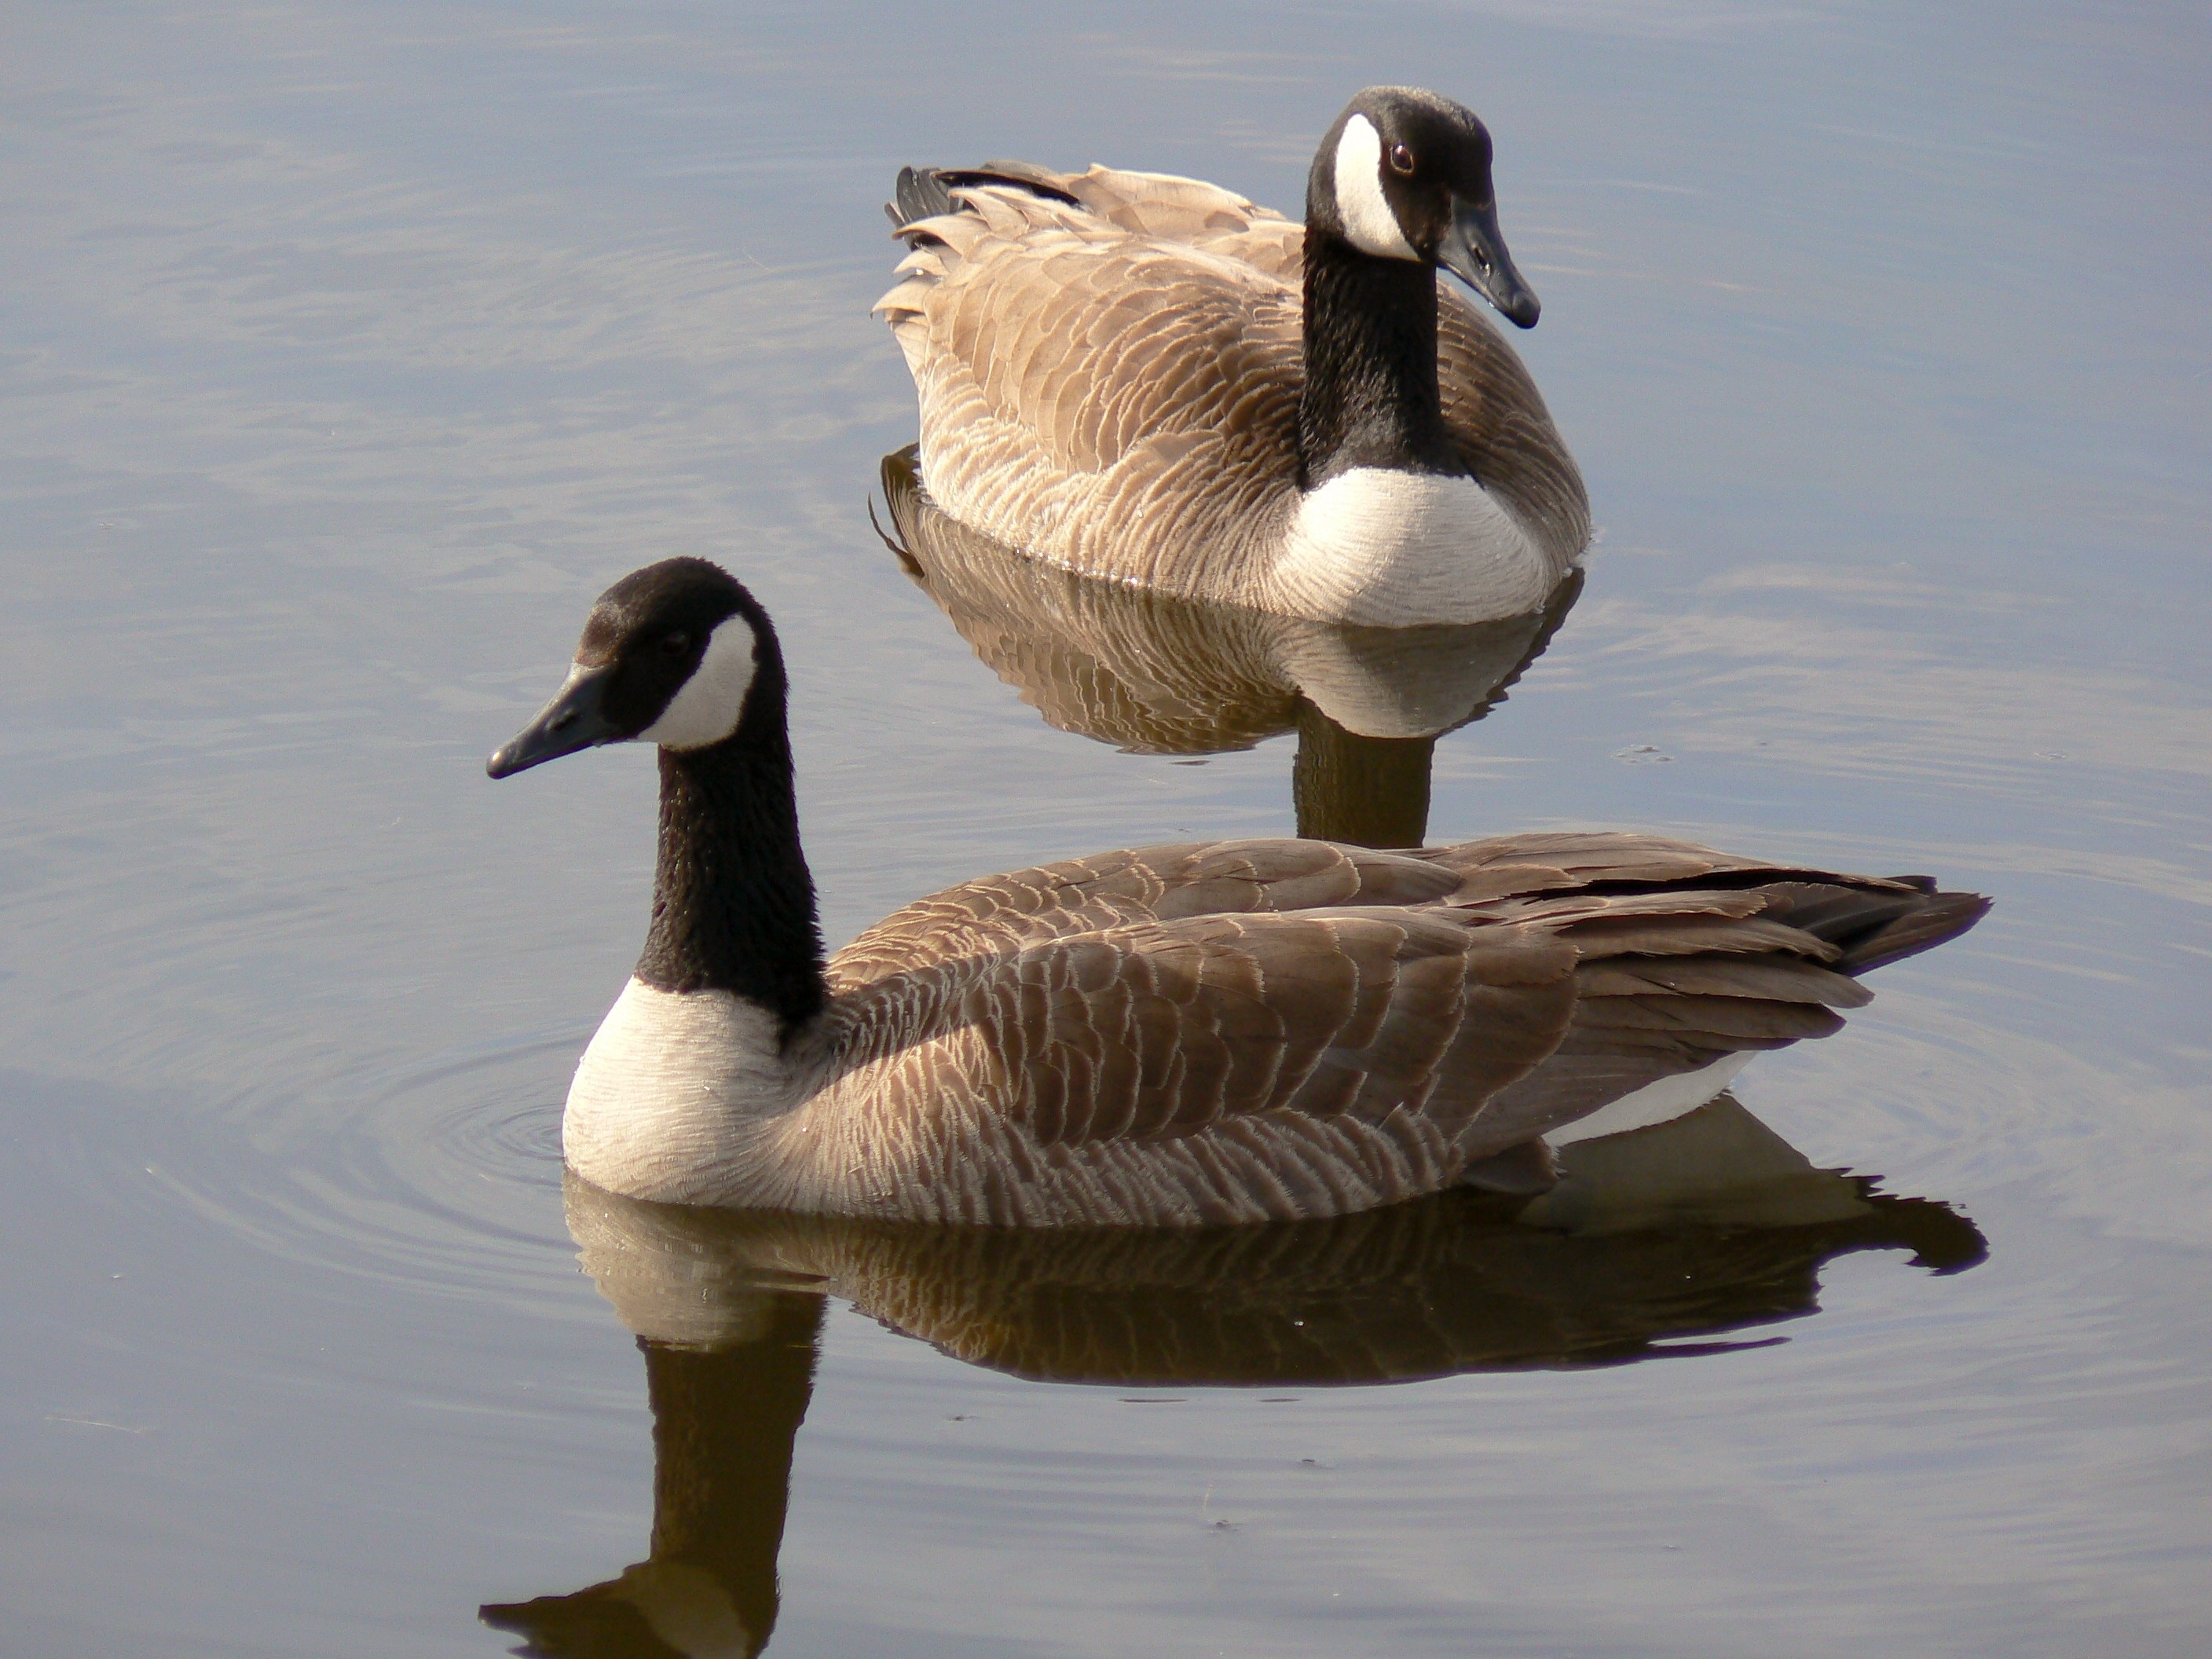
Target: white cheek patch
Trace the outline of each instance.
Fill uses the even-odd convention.
[[[1382,191],[1381,180],[1382,151],[1379,134],[1364,116],[1355,114],[1346,121],[1336,149],[1334,165],[1334,191],[1346,239],[1362,252],[1377,257],[1416,260],[1419,257],[1407,240]]]
[[[756,672],[756,635],[743,616],[732,616],[714,629],[700,664],[654,723],[638,734],[639,739],[679,750],[701,748],[728,738],[737,727]]]

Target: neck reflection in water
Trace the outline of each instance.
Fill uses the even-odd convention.
[[[1432,749],[1438,737],[1485,717],[1546,647],[1582,592],[1582,572],[1572,570],[1537,612],[1465,624],[1388,629],[1321,623],[1174,598],[1073,574],[1014,551],[939,511],[922,491],[913,447],[884,457],[880,478],[891,522],[884,538],[908,574],[945,613],[981,660],[1054,726],[1140,754],[1201,755],[1244,750],[1285,732],[1298,734],[1292,784],[1298,836],[1382,848],[1420,845],[1426,836]]]
[[[567,1216],[584,1265],[645,1353],[656,1462],[651,1555],[612,1579],[570,1594],[483,1607],[481,1616],[539,1656],[753,1656],[767,1646],[778,1612],[777,1567],[796,1437],[811,1392],[825,1298],[832,1297],[958,1359],[1033,1380],[1127,1385],[1318,1386],[1399,1382],[1470,1372],[1627,1364],[1784,1340],[1742,1333],[1817,1312],[1820,1268],[1835,1257],[1863,1250],[1909,1250],[1915,1265],[1945,1274],[1978,1265],[1987,1249],[1973,1224],[1942,1202],[1878,1194],[1871,1179],[1818,1169],[1725,1094],[1686,1118],[1562,1146],[1560,1185],[1533,1201],[1461,1191],[1331,1221],[1186,1231],[945,1228],[639,1204],[568,1177]]]
[[[654,1516],[649,1557],[610,1580],[573,1593],[480,1608],[484,1622],[527,1639],[520,1653],[550,1656],[672,1656],[744,1659],[766,1647],[778,1610],[777,1557],[784,1529],[795,1436],[810,1400],[824,1301],[817,1294],[735,1287],[718,1302],[714,1340],[695,1343],[639,1333],[653,1421]]]

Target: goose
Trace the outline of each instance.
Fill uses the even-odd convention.
[[[1617,1128],[1681,1115],[1715,1097],[1750,1052],[1829,1033],[1869,996],[1855,975],[1954,938],[1984,913],[1986,901],[1920,878],[1828,875],[1638,834],[1547,832],[1392,852],[1297,839],[1189,842],[1113,851],[967,882],[905,905],[825,960],[797,817],[785,667],[775,628],[750,592],[715,564],[679,556],[626,575],[595,603],[567,678],[540,715],[487,761],[495,779],[599,744],[638,739],[659,745],[659,833],[651,923],[633,975],[580,1060],[562,1117],[565,1162],[594,1187],[644,1200],[945,1223],[1179,1226],[1321,1218],[1365,1210],[1464,1182],[1532,1193],[1553,1179],[1545,1133],[1606,1110]]]
[[[1436,276],[1448,270],[1520,328],[1534,325],[1540,305],[1510,258],[1496,218],[1490,133],[1468,108],[1425,90],[1375,86],[1356,95],[1324,135],[1310,170],[1304,226],[1210,183],[1103,167],[1068,174],[1018,161],[964,170],[904,169],[890,215],[909,251],[876,310],[888,321],[918,389],[922,473],[933,498],[952,516],[1049,564],[1160,592],[1316,620],[1390,627],[1475,622],[1534,611],[1581,556],[1590,532],[1582,478],[1526,368],[1468,298]]]

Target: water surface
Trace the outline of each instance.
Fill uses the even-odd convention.
[[[1038,9],[307,3],[276,9],[15,7],[0,52],[0,1600],[9,1654],[497,1654],[478,1606],[565,1595],[664,1557],[690,1514],[749,1636],[709,1623],[694,1646],[756,1639],[772,1594],[775,1655],[2188,1655],[2212,1641],[2212,702],[2203,651],[2212,483],[2212,326],[2203,307],[2212,164],[2202,17],[2185,6],[1089,7]],[[566,1075],[623,981],[649,887],[651,766],[609,751],[495,788],[480,772],[554,682],[591,596],[631,566],[676,551],[716,557],[761,594],[783,631],[809,844],[832,940],[944,882],[1077,851],[1296,823],[1291,757],[1306,733],[1211,755],[1088,736],[1051,722],[930,603],[869,527],[882,457],[913,440],[911,388],[888,337],[866,314],[890,282],[881,202],[898,163],[1027,155],[1217,179],[1293,209],[1314,137],[1358,84],[1411,80],[1467,99],[1498,133],[1504,230],[1543,296],[1542,325],[1517,342],[1576,450],[1602,532],[1586,588],[1543,653],[1482,718],[1435,738],[1427,816],[1433,836],[1596,824],[1875,870],[1931,870],[1998,908],[1972,936],[1879,976],[1840,1036],[1760,1059],[1738,1089],[1745,1109],[1818,1166],[1942,1211],[1982,1243],[1947,1257],[1918,1235],[1776,1243],[1747,1223],[1717,1267],[1712,1237],[1508,1272],[1528,1231],[1459,1216],[1443,1283],[1598,1332],[1595,1348],[1447,1343],[1438,1361],[1370,1374],[1066,1370],[880,1323],[880,1279],[744,1281],[720,1346],[639,1351],[563,1218],[556,1115]],[[1115,1307],[1180,1331],[1175,1309],[1236,1310],[1200,1286],[1284,1282],[1149,1264]],[[1694,1305],[1650,1310],[1636,1276],[1688,1249]],[[670,1510],[667,1470],[753,1471]],[[1227,1341],[1247,1364],[1300,1315],[1285,1303]],[[662,1458],[691,1423],[702,1464]]]

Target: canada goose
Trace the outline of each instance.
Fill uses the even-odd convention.
[[[1531,1191],[1550,1180],[1545,1133],[1604,1109],[1630,1122],[1678,1115],[1713,1097],[1748,1052],[1829,1032],[1869,995],[1848,975],[1942,942],[1976,921],[1986,901],[1911,879],[1824,875],[1636,835],[1549,833],[1387,854],[1306,840],[1192,842],[1112,852],[957,885],[899,909],[824,963],[796,816],[785,672],[774,627],[750,593],[714,564],[680,557],[633,572],[597,601],[567,679],[540,716],[487,763],[495,779],[596,744],[639,738],[659,744],[660,831],[652,923],[635,975],[580,1061],[562,1125],[568,1164],[599,1188],[653,1200],[940,1221],[1170,1225],[1311,1218],[1359,1211],[1465,1181]]]
[[[1582,591],[1582,572],[1572,571],[1537,612],[1477,623],[1389,629],[1307,620],[1171,596],[1076,574],[1026,557],[943,513],[921,490],[912,447],[884,458],[880,475],[895,535],[884,536],[908,572],[989,667],[1051,725],[1139,753],[1202,755],[1248,748],[1278,733],[1297,732],[1292,789],[1300,836],[1398,848],[1425,840],[1433,749],[1439,735],[1484,717],[1546,647]]]
[[[930,494],[952,516],[1050,563],[1158,591],[1314,619],[1388,626],[1480,621],[1536,611],[1583,550],[1590,528],[1582,479],[1525,368],[1470,301],[1436,275],[1449,270],[1520,327],[1534,325],[1539,306],[1509,258],[1496,219],[1489,132],[1461,105],[1412,88],[1370,88],[1355,97],[1324,136],[1311,168],[1303,227],[1217,186],[1184,178],[1099,168],[1072,175],[1013,161],[968,171],[904,170],[891,217],[909,248],[898,283],[878,304],[905,355],[920,396],[921,470]]]

